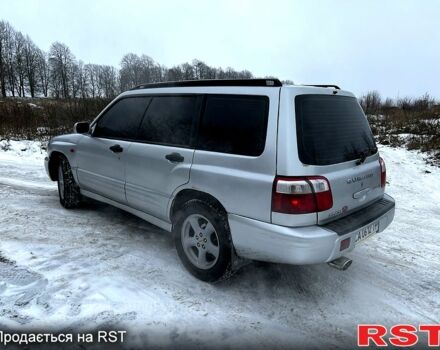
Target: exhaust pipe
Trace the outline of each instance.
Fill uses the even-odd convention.
[[[352,263],[352,260],[348,258],[342,256],[332,261],[328,262],[328,265],[339,270],[344,271],[348,269]]]

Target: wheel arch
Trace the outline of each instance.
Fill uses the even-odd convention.
[[[208,203],[214,206],[220,210],[227,217],[227,212],[224,206],[217,198],[210,194],[206,192],[200,190],[194,189],[182,189],[175,195],[172,201],[169,211],[169,216],[172,222],[175,214],[182,205],[188,201],[192,199],[198,199]]]
[[[53,181],[57,181],[58,179],[58,167],[62,158],[67,158],[62,152],[56,151],[54,151],[50,154],[48,166],[50,179]]]

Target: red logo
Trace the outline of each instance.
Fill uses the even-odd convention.
[[[360,347],[366,347],[371,346],[384,347],[391,345],[398,347],[408,347],[416,345],[419,341],[421,337],[427,337],[427,342],[429,347],[440,347],[440,324],[423,324],[418,327],[408,324],[400,324],[390,327],[389,332],[386,326],[375,324],[362,324],[358,325],[357,344]]]

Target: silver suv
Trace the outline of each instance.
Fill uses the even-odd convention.
[[[173,233],[178,254],[184,265],[194,276],[205,281],[214,281],[229,276],[239,258],[290,264],[305,264],[326,263],[343,270],[351,264],[351,260],[342,256],[362,241],[387,227],[394,218],[394,200],[384,193],[386,178],[385,163],[380,157],[366,117],[353,94],[330,85],[313,86],[283,85],[276,79],[193,81],[143,85],[121,94],[113,101],[90,123],[83,122],[75,124],[74,133],[53,138],[49,145],[45,165],[51,179],[58,182],[60,202],[66,208],[76,208],[84,196],[113,205]]]

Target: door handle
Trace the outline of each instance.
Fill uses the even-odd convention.
[[[184,161],[184,157],[181,154],[174,152],[170,154],[168,154],[164,157],[171,162],[175,163],[176,162],[182,162]]]
[[[123,152],[123,148],[118,144],[116,144],[114,145],[109,147],[110,150],[115,153],[119,153]]]

